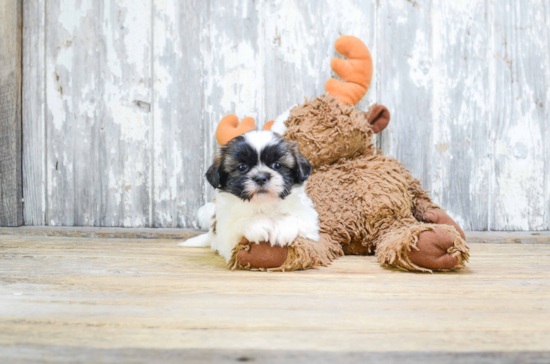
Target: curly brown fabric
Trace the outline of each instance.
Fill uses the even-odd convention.
[[[328,235],[321,234],[319,242],[299,237],[289,246],[282,248],[277,246],[273,247],[268,243],[264,242],[259,244],[250,243],[243,241],[235,247],[228,265],[232,269],[238,269],[268,271],[289,271],[309,269],[328,265],[339,256],[344,255],[342,249],[339,244],[331,239]],[[286,258],[281,260],[283,250]],[[265,262],[267,258],[269,262]]]
[[[462,238],[452,226],[416,223],[414,223],[391,231],[384,235],[377,248],[377,258],[382,265],[408,271],[432,272],[433,271],[449,271],[461,269],[469,258],[468,248]],[[448,232],[451,240],[448,248],[446,249],[448,254],[456,259],[454,266],[439,268],[435,266],[418,265],[412,261],[409,253],[412,249],[422,252],[419,248],[419,240],[423,237],[426,239],[435,239],[427,244],[425,249],[433,249],[432,246],[447,243],[444,241],[436,240],[442,236],[448,239],[447,235],[439,234],[422,235],[426,232],[431,232],[435,230],[444,230]],[[441,255],[435,259],[431,259],[429,264],[441,259]],[[427,260],[420,259],[416,262],[427,261]],[[425,253],[435,254],[433,252],[425,251]]]
[[[373,105],[368,112],[360,112],[352,106],[342,104],[332,96],[328,95],[305,101],[303,105],[293,108],[286,123],[287,130],[283,136],[297,142],[302,153],[315,167],[306,187],[307,194],[312,199],[319,214],[321,232],[326,234],[341,245],[345,254],[376,254],[383,265],[414,271],[433,271],[428,267],[423,267],[411,261],[407,252],[416,248],[420,236],[427,258],[434,260],[436,250],[440,249],[438,239],[449,239],[449,235],[441,234],[432,236],[428,234],[421,235],[423,231],[433,230],[433,225],[426,222],[440,223],[441,228],[457,236],[449,252],[457,259],[446,259],[456,263],[452,270],[460,269],[468,259],[468,249],[462,237],[463,233],[459,226],[434,203],[427,192],[422,189],[420,181],[412,176],[403,164],[391,157],[382,156],[372,143],[373,132],[368,121],[390,116],[378,105]],[[382,120],[385,128],[388,120]]]
[[[228,265],[233,269],[244,267],[244,269],[263,268],[267,269],[280,267],[286,260],[288,256],[288,247],[273,246],[268,242],[250,243],[244,236],[238,246],[234,248],[235,255],[234,253]]]
[[[287,130],[284,135],[285,138],[298,142],[302,154],[306,155],[313,168],[332,163],[342,158],[350,158],[358,154],[363,154],[368,150],[372,149],[372,132],[364,113],[359,112],[353,105],[342,105],[334,96],[326,95],[305,102],[302,106],[295,107],[291,110],[289,118],[286,122]]]
[[[300,151],[312,163],[313,171],[306,186],[307,193],[314,203],[319,214],[321,239],[318,243],[298,237],[286,250],[272,247],[267,243],[260,245],[240,244],[235,248],[230,264],[231,269],[244,269],[278,271],[300,270],[327,265],[337,257],[344,254],[364,255],[376,254],[381,265],[403,270],[425,272],[457,270],[463,268],[469,257],[469,252],[464,240],[464,234],[460,226],[433,202],[428,193],[403,165],[394,158],[383,156],[372,144],[373,129],[381,130],[389,123],[389,111],[380,105],[374,105],[366,112],[360,112],[352,105],[344,105],[332,96],[327,95],[304,101],[303,105],[293,108],[286,123],[285,137],[298,143]]]
[[[329,166],[322,166],[312,174],[306,188],[308,196],[312,199],[319,214],[321,232],[328,233],[343,246],[359,244],[368,247],[368,253],[373,252],[379,239],[396,221],[405,220],[415,221],[412,214],[413,204],[413,197],[406,179],[403,175],[403,165],[394,159],[375,154],[362,156],[354,159],[344,160]]]

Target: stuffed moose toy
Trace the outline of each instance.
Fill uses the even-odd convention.
[[[418,180],[397,160],[383,155],[372,143],[373,134],[382,131],[390,122],[390,113],[384,106],[375,104],[366,113],[354,107],[367,92],[372,78],[372,59],[368,48],[355,36],[342,36],[335,42],[335,49],[347,59],[334,58],[331,63],[332,70],[343,80],[329,79],[325,85],[326,94],[294,107],[284,116],[265,124],[264,129],[270,129],[297,143],[299,150],[313,167],[305,191],[312,200],[319,215],[320,241],[313,241],[299,237],[288,247],[272,246],[269,242],[251,243],[244,238],[234,249],[229,264],[230,268],[279,271],[289,271],[325,266],[340,255],[376,255],[381,265],[405,270],[425,272],[457,270],[463,268],[469,257],[464,233],[457,223],[433,202]],[[233,138],[255,128],[254,118],[245,118],[239,125],[237,116],[230,115],[221,120],[216,136],[221,146]]]

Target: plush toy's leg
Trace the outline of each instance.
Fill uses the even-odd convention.
[[[268,242],[263,242],[258,244],[250,243],[244,238],[234,249],[230,260],[228,264],[231,269],[266,270],[269,271],[289,271],[313,268],[320,266],[326,266],[339,256],[343,255],[342,249],[338,243],[333,241],[325,234],[320,234],[320,241],[314,241],[298,237],[292,244],[287,247],[272,247]]]
[[[466,239],[463,231],[459,225],[443,210],[440,209],[431,199],[427,191],[422,189],[420,181],[412,176],[407,172],[405,175],[409,183],[409,191],[413,194],[414,198],[413,214],[417,221],[439,224],[444,224],[452,226],[457,230],[463,239]]]
[[[410,225],[406,225],[391,231],[385,235],[377,245],[376,253],[379,261],[382,265],[409,271],[419,271],[424,272],[457,270],[463,268],[469,257],[468,249],[464,240],[454,227],[446,225],[415,223]]]

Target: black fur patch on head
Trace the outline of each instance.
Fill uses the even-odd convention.
[[[220,176],[219,169],[221,160],[221,156],[218,154],[215,158],[214,163],[211,165],[206,173],[206,177],[208,182],[213,186],[211,187],[218,188],[219,186]]]
[[[311,166],[298,150],[296,143],[289,142],[281,137],[277,136],[277,141],[269,145],[261,150],[260,157],[261,162],[268,166],[281,175],[284,181],[284,189],[279,195],[280,198],[284,198],[290,194],[292,187],[301,185],[307,178],[311,170]],[[309,168],[306,176],[303,172],[306,163]],[[275,163],[278,163],[278,169],[273,168]]]
[[[273,133],[274,137],[264,148],[260,150],[259,156],[255,147],[249,144],[248,140],[243,136],[239,136],[233,139],[221,149],[213,164],[207,172],[207,179],[213,187],[232,194],[244,200],[249,200],[253,197],[245,189],[245,183],[256,177],[253,173],[248,173],[260,164],[261,170],[267,170],[264,175],[280,174],[285,184],[278,196],[282,199],[289,195],[293,187],[301,185],[308,177],[311,172],[311,165],[299,151],[296,143],[290,142]]]
[[[246,172],[258,164],[258,155],[256,151],[246,140],[243,136],[238,136],[221,148],[219,156],[220,164],[218,169],[219,177],[219,182],[217,188],[223,191],[231,193],[243,199],[249,199],[251,196],[244,196],[244,185],[248,178]],[[248,169],[244,172],[239,170],[240,165],[246,165]]]
[[[296,169],[297,177],[302,183],[307,180],[312,171],[312,166],[310,162],[303,156],[299,150],[297,142],[293,142],[291,148],[292,148],[293,154],[296,159],[298,168]]]

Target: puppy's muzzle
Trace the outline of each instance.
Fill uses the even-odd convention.
[[[269,182],[270,178],[270,175],[266,174],[260,174],[256,176],[253,179],[257,185],[261,187],[265,185]]]

